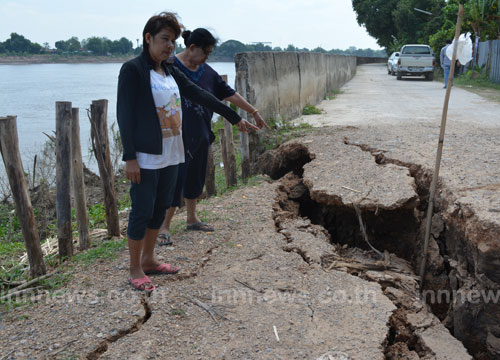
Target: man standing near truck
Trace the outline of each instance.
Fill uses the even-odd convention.
[[[447,88],[448,80],[450,72],[451,65],[451,61],[452,60],[447,57],[446,52],[447,48],[452,44],[451,40],[446,40],[446,45],[441,49],[440,56],[440,64],[444,71],[444,86],[445,90]]]

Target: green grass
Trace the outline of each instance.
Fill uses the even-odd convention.
[[[175,308],[170,311],[170,315],[175,316],[185,317],[187,315],[186,311],[180,308]]]
[[[131,201],[129,192],[126,192],[119,201],[118,204],[118,210],[121,211],[131,207]]]
[[[21,226],[18,218],[13,207],[5,204],[0,204],[0,242],[16,242],[23,241],[23,237],[21,231]]]
[[[106,224],[105,219],[105,208],[103,204],[98,203],[94,205],[88,209],[89,227],[90,229],[94,228],[105,227]]]
[[[339,95],[344,93],[344,91],[340,90],[331,90],[330,93],[325,96],[325,100],[332,100],[334,99]]]
[[[93,247],[83,252],[79,253],[73,257],[73,261],[80,263],[87,266],[99,260],[108,259],[114,259],[118,251],[124,250],[128,241],[126,238],[123,238],[119,240],[107,240],[101,243],[97,244]]]
[[[500,84],[498,84],[494,83],[487,78],[483,77],[477,78],[470,78],[466,76],[461,76],[455,79],[455,84],[460,86],[469,87],[475,87],[483,89],[489,89],[500,90]]]
[[[263,145],[266,150],[270,150],[274,149],[279,146],[283,143],[292,139],[302,136],[313,128],[313,126],[305,122],[298,124],[296,124],[290,121],[285,121],[283,120],[279,121],[272,118],[268,120],[268,125],[270,126],[271,130],[267,137],[263,139]]]
[[[310,115],[321,114],[321,110],[314,106],[309,104],[306,104],[302,110],[302,115]]]

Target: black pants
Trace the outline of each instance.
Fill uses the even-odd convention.
[[[188,199],[197,199],[202,193],[205,183],[208,154],[209,144],[208,139],[200,138],[196,138],[195,145],[188,149],[185,157],[186,162],[179,165],[179,169],[177,181],[175,188],[174,198],[171,207],[180,207],[181,203],[181,194]]]
[[[164,219],[166,210],[170,207],[172,202],[178,173],[178,164],[155,170],[141,169],[141,180],[140,184],[131,183],[130,194],[132,205],[131,211],[129,217],[127,236],[133,240],[142,240],[146,232],[146,228],[155,229],[159,229]]]

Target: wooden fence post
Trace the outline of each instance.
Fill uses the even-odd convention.
[[[46,274],[46,269],[43,258],[39,235],[36,227],[34,214],[28,190],[28,185],[25,178],[19,150],[16,116],[0,117],[0,149],[11,189],[16,211],[20,224],[26,247],[27,254],[30,266],[30,277],[36,277]]]
[[[97,160],[100,174],[101,181],[103,186],[106,218],[108,235],[120,237],[120,230],[118,213],[116,195],[114,183],[114,177],[110,155],[110,149],[108,133],[107,116],[108,100],[103,99],[92,101],[90,121],[91,123],[91,137],[93,150]]]
[[[60,258],[73,256],[71,199],[70,195],[71,187],[70,183],[71,175],[71,125],[72,119],[71,102],[56,102],[56,185],[57,189],[56,202],[59,253]]]
[[[222,129],[218,129],[218,133],[220,141],[221,147],[222,158],[224,166],[224,170],[226,182],[226,187],[230,187],[230,176],[228,162],[229,164],[227,153],[226,142],[225,129],[220,128]]]
[[[233,129],[232,124],[228,121],[224,119],[224,125],[226,142],[227,164],[225,162],[225,172],[227,166],[228,177],[228,181],[227,186],[237,186],[237,175],[235,155],[233,133]],[[222,79],[227,83],[227,75],[221,75]],[[224,101],[224,104],[229,105],[228,101]]]
[[[207,197],[214,196],[218,193],[216,192],[215,179],[215,166],[213,154],[213,149],[212,145],[210,145],[208,151],[207,169],[206,176],[206,182],[205,182]]]
[[[88,249],[90,245],[89,240],[89,227],[87,210],[86,205],[85,188],[83,171],[83,167],[80,138],[79,113],[79,108],[72,108],[71,144],[72,164],[72,176],[73,190],[78,227],[79,239],[79,246],[80,250]]]
[[[241,176],[244,183],[246,183],[248,178],[250,175],[250,161],[249,138],[248,133],[240,132],[240,143],[241,165],[242,171]],[[236,88],[237,90],[243,98],[247,99],[247,85],[246,76],[248,76],[246,68],[245,70],[241,70],[237,72],[236,81]],[[238,112],[243,119],[247,120],[247,112],[240,109]]]

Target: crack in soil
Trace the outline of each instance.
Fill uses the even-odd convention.
[[[307,255],[305,251],[300,248],[296,246],[291,246],[293,247],[283,247],[283,249],[284,251],[289,253],[293,252],[296,253],[301,256],[304,261],[305,262],[309,265],[311,265],[311,261],[309,257]]]
[[[454,194],[439,181],[433,212],[431,241],[434,245],[434,250],[431,245],[423,293],[424,299],[430,306],[433,312],[456,338],[460,340],[476,359],[486,360],[498,358],[500,354],[500,323],[498,315],[500,308],[497,302],[489,303],[483,298],[478,301],[472,301],[468,296],[474,292],[490,293],[499,289],[500,284],[490,279],[478,270],[480,262],[490,261],[491,265],[481,265],[489,271],[499,260],[491,255],[484,259],[479,259],[473,241],[468,239],[467,228],[489,228],[476,218],[472,209],[457,202]],[[385,156],[386,151],[374,148],[366,144],[354,143],[344,136],[344,144],[357,147],[371,154],[378,165],[391,164],[407,168],[415,181],[420,199],[420,220],[423,225],[428,202],[429,191],[433,171],[424,169],[421,165],[406,162]],[[453,204],[454,212],[446,215],[443,210]],[[417,240],[419,244],[423,244],[423,231]],[[438,296],[445,293],[444,301]],[[492,270],[489,275],[494,274],[496,270]]]
[[[152,314],[152,310],[147,298],[149,296],[144,294],[141,299],[141,304],[144,309],[144,316],[138,318],[136,322],[129,328],[120,330],[117,334],[109,336],[98,345],[96,349],[89,353],[86,357],[86,359],[91,360],[95,360],[100,358],[108,349],[110,344],[115,342],[124,337],[134,333],[140,330],[145,323],[149,320]]]
[[[150,295],[144,294],[141,298],[141,304],[144,309],[144,316],[140,317],[130,328],[120,330],[117,334],[109,336],[104,340],[91,352],[86,357],[86,359],[91,360],[99,359],[108,349],[110,344],[117,342],[120,339],[139,331],[146,322],[150,319],[153,314],[152,308],[148,301]],[[178,274],[178,275],[166,278],[169,281],[181,281],[193,278],[199,275],[200,271],[204,268],[211,259],[211,256],[215,250],[219,248],[219,245],[212,247],[205,252],[204,259],[196,271],[192,271],[187,274]]]
[[[432,174],[421,166],[386,158],[385,151],[371,148],[367,145],[352,144],[344,138],[345,145],[356,146],[371,153],[378,165],[390,163],[407,168],[414,179],[419,200],[415,204],[415,209],[381,210],[377,208],[374,212],[366,209],[363,215],[378,248],[389,251],[410,262],[415,270],[420,261],[419,253],[422,230],[422,221],[427,202]],[[326,206],[311,200],[310,189],[302,180],[303,169],[293,168],[293,174],[282,177],[273,211],[273,218],[278,232],[284,235],[288,243],[292,241],[281,225],[286,218],[308,217],[313,224],[324,226],[336,244],[344,245],[343,250],[349,251],[365,247],[364,242],[360,240],[359,224],[354,209],[335,201]],[[400,281],[389,280],[384,276],[373,275],[374,271],[357,270],[348,272],[363,279],[379,283],[384,293],[398,307],[389,320],[390,329],[384,343],[386,359],[416,358],[433,356],[432,350],[428,348],[418,334],[430,326],[416,326],[407,320],[407,316],[426,312],[419,295],[417,277]],[[441,239],[445,224],[441,223],[441,228],[435,229],[433,233],[438,249],[434,256],[437,260],[429,262],[428,270],[431,278],[438,277],[437,282],[428,281],[429,288],[436,290],[449,290],[449,271],[446,242]],[[297,143],[292,147],[282,147],[280,153],[275,152],[271,158],[279,161],[268,161],[266,174],[282,174],[284,170],[276,170],[271,167],[286,164],[287,151],[294,152],[294,163],[305,164],[316,157],[301,149],[297,152]],[[432,309],[442,320],[446,317],[450,329],[450,303],[437,306],[431,304]],[[296,251],[307,263],[307,252],[296,247],[284,247],[285,251]],[[383,235],[386,228],[393,228],[392,233]],[[296,160],[297,153],[304,155],[303,160]],[[440,216],[441,209],[438,202],[436,214]],[[364,251],[365,260],[371,252]],[[326,264],[322,261],[323,268],[327,268]],[[348,257],[343,259],[349,261]]]

